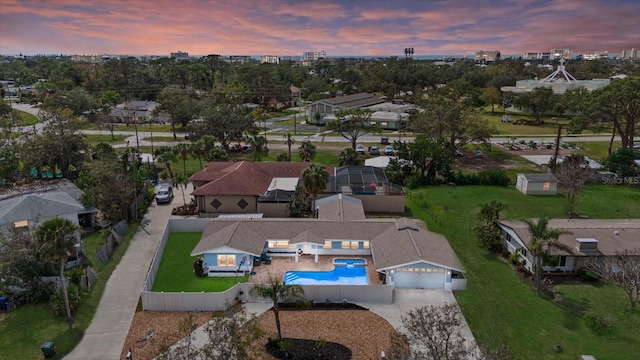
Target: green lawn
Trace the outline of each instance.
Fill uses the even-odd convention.
[[[15,120],[15,126],[27,126],[36,124],[38,121],[37,116],[34,115],[23,111],[17,110],[17,117]]]
[[[121,243],[116,249],[110,262],[97,272],[97,280],[89,295],[84,300],[78,312],[74,315],[75,323],[73,331],[69,331],[65,318],[54,317],[49,304],[31,304],[23,306],[8,314],[0,323],[0,359],[40,359],[42,355],[40,347],[45,341],[55,341],[58,360],[71,351],[77,344],[93,318],[109,277],[120,261],[127,249],[131,239],[137,230],[137,224],[133,224]],[[91,239],[88,243],[94,243]]]
[[[201,233],[197,233],[173,233],[169,236],[153,286],[152,291],[179,292],[199,292],[203,291],[208,292],[220,292],[228,289],[239,282],[246,282],[249,276],[227,277],[196,277],[193,271],[193,263],[197,258],[189,255],[200,239]]]
[[[571,144],[576,144],[584,148],[578,151],[577,153],[587,156],[595,160],[602,160],[608,156],[608,152],[609,142],[578,142],[567,142]],[[612,147],[612,151],[622,146],[620,141],[614,141]]]
[[[430,187],[410,192],[407,197],[407,204],[413,215],[426,221],[431,230],[445,235],[467,270],[468,282],[467,290],[457,293],[456,297],[477,340],[482,346],[490,348],[505,343],[514,359],[576,359],[579,354],[593,354],[599,359],[637,359],[640,340],[640,331],[626,331],[630,329],[637,329],[640,323],[640,312],[631,313],[623,293],[610,286],[599,287],[597,293],[587,286],[573,292],[563,289],[567,299],[587,298],[603,307],[619,319],[615,329],[608,334],[600,334],[591,329],[582,314],[566,310],[555,303],[537,296],[531,286],[520,280],[517,274],[500,260],[484,254],[473,234],[472,227],[481,203],[493,200],[499,200],[509,205],[503,217],[511,219],[519,219],[547,215],[553,217],[563,217],[565,202],[564,196],[525,196],[512,187],[490,187],[467,186],[463,187]],[[640,216],[640,193],[637,188],[591,185],[582,191],[578,212],[594,218],[627,218]],[[564,350],[560,355],[552,349],[554,344],[560,344]]]

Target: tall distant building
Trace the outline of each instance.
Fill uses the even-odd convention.
[[[523,59],[526,60],[541,60],[545,61],[551,59],[551,52],[527,52],[523,54]]]
[[[97,55],[93,54],[95,55],[72,55],[70,59],[74,62],[95,63],[99,63],[103,62],[103,55]]]
[[[639,59],[640,57],[636,48],[634,48],[627,50],[628,49],[623,49],[621,53],[621,58],[624,59]]]
[[[566,59],[571,59],[571,57],[572,53],[570,49],[552,49],[550,53],[552,61],[553,60],[559,60],[563,58]]]
[[[600,51],[596,51],[593,53],[586,53],[581,56],[585,60],[591,60],[608,59],[608,51],[606,50],[598,50]]]
[[[484,63],[482,64],[491,63],[499,60],[501,55],[500,51],[479,51],[475,53],[475,62],[478,63]]]
[[[268,63],[275,64],[279,64],[280,60],[279,56],[275,55],[262,55],[261,58],[261,63]]]
[[[185,59],[189,57],[189,55],[187,52],[177,51],[179,52],[174,52],[170,53],[170,57],[176,59]]]
[[[326,58],[326,52],[323,50],[319,52],[314,52],[312,51],[303,53],[303,61],[309,61],[311,62],[316,61],[322,58]]]

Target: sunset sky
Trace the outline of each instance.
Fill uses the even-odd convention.
[[[328,0],[324,1],[248,0],[0,0],[0,54],[100,54],[167,55],[171,52],[182,51],[195,55],[217,54],[228,55],[301,55],[303,51],[326,51],[328,56],[361,55],[404,55],[404,48],[413,46],[416,55],[468,55],[480,50],[499,50],[504,54],[521,54],[526,51],[548,51],[553,48],[570,48],[575,54],[604,50],[617,54],[626,48],[640,48],[640,0],[490,0],[443,0]]]

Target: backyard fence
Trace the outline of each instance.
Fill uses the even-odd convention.
[[[110,234],[105,241],[105,245],[97,249],[94,257],[97,262],[102,266],[106,265],[110,259],[113,253],[115,245],[118,244],[119,245],[123,237],[127,232],[129,228],[127,221],[123,220],[118,223],[110,230]]]
[[[224,292],[153,292],[152,288],[169,235],[173,232],[202,232],[209,220],[205,218],[195,219],[169,219],[155,253],[141,292],[142,306],[145,311],[212,311],[225,309],[236,301],[249,302],[269,301],[265,299],[257,298],[249,296],[250,291],[254,284],[250,283],[239,283]],[[303,285],[306,299],[315,302],[340,302],[345,301],[354,302],[393,303],[393,285]]]

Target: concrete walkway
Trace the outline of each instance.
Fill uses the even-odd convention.
[[[175,197],[171,205],[158,205],[153,202],[144,218],[149,221],[145,226],[147,232],[139,228],[132,240],[125,254],[109,279],[93,319],[80,343],[63,359],[72,360],[115,360],[119,359],[136,309],[145,278],[164,229],[173,207],[183,204],[181,191],[176,189]],[[187,187],[185,194],[191,194],[192,187]]]

